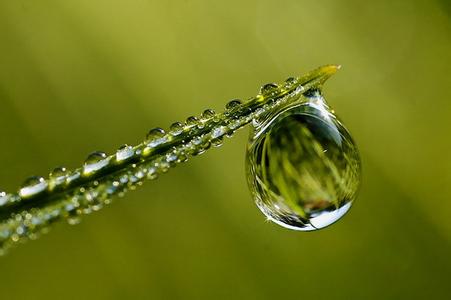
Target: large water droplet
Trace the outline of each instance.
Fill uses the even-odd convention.
[[[105,167],[109,164],[106,153],[98,151],[90,154],[85,161],[83,171],[84,174],[89,174],[99,170]]]
[[[31,177],[30,177],[24,182],[19,191],[19,196],[22,198],[28,198],[40,193],[47,189],[48,185],[47,181],[42,177],[37,176],[33,176]]]
[[[328,226],[342,217],[349,209],[356,196],[360,181],[360,158],[356,147],[350,135],[346,129],[329,110],[324,98],[317,91],[311,93],[308,98],[303,101],[284,108],[273,114],[263,121],[255,123],[251,133],[247,155],[247,164],[248,182],[253,195],[260,210],[271,220],[287,228],[305,231],[315,230]]]

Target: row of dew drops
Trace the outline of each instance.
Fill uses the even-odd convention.
[[[114,155],[108,156],[103,152],[93,152],[87,157],[82,168],[77,169],[72,172],[63,167],[55,168],[49,175],[48,180],[41,177],[33,176],[27,179],[20,188],[17,194],[10,194],[0,191],[0,210],[5,210],[22,201],[33,201],[34,197],[46,192],[59,191],[58,199],[40,208],[35,207],[27,210],[11,212],[9,218],[0,222],[0,254],[13,244],[18,242],[36,238],[41,234],[47,232],[50,224],[61,219],[67,220],[69,224],[78,224],[81,216],[96,211],[111,203],[112,196],[117,195],[121,197],[129,190],[134,190],[138,186],[142,185],[145,179],[156,179],[159,174],[165,173],[172,167],[187,160],[191,156],[202,154],[212,146],[217,147],[222,145],[224,136],[231,137],[235,131],[252,121],[261,117],[285,102],[300,94],[303,89],[296,78],[288,78],[282,86],[272,83],[262,86],[257,98],[262,100],[267,99],[271,101],[261,101],[262,105],[243,113],[241,101],[237,99],[227,102],[225,113],[219,114],[210,109],[205,110],[199,118],[192,116],[188,118],[185,123],[176,122],[171,125],[167,133],[161,128],[150,129],[146,137],[145,142],[137,146],[124,145],[119,148]],[[125,166],[119,170],[96,180],[93,175],[113,164]],[[169,150],[157,155],[152,155],[156,149],[180,137],[180,143],[176,143]],[[80,178],[90,178],[94,179],[76,188],[63,189]],[[132,159],[137,157],[141,158],[139,163],[126,164]],[[279,98],[275,96],[293,89],[293,91]],[[210,130],[202,131],[208,123]]]

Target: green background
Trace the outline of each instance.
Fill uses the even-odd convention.
[[[63,164],[71,168],[79,166],[87,154],[95,150],[113,151],[122,143],[139,143],[150,127],[167,125],[209,108],[221,110],[229,99],[253,97],[261,84],[300,74],[323,64],[338,63],[344,66],[325,86],[325,96],[352,133],[361,151],[363,166],[363,182],[359,198],[348,215],[332,227],[313,233],[293,232],[267,222],[252,201],[245,181],[244,154],[248,131],[243,129],[223,146],[194,159],[121,199],[101,212],[85,217],[79,226],[59,224],[45,237],[12,250],[10,254],[0,259],[0,299],[427,299],[444,299],[451,297],[451,92],[451,9],[449,1],[356,1],[196,1],[104,0],[16,1],[0,0],[0,181],[3,189],[12,191],[30,174],[46,175],[53,167]]]

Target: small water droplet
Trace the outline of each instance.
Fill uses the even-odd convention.
[[[6,192],[2,191],[0,191],[0,206],[1,206],[5,205],[8,201],[8,198]]]
[[[232,110],[241,105],[242,103],[239,99],[235,99],[230,101],[226,104],[226,109],[228,110]]]
[[[223,137],[217,137],[219,138],[212,139],[211,142],[212,146],[217,147],[218,147],[222,146],[223,142]]]
[[[285,80],[284,84],[284,88],[288,90],[294,87],[298,83],[298,79],[293,77],[289,77],[289,78]]]
[[[107,166],[109,163],[106,153],[98,151],[90,154],[85,161],[83,169],[83,173],[86,174],[90,174],[103,168]]]
[[[170,126],[170,130],[169,133],[174,136],[180,135],[183,131],[184,129],[184,125],[180,122],[175,122]]]
[[[255,126],[251,132],[248,148],[246,165],[249,185],[258,207],[269,219],[287,228],[305,231],[315,230],[328,226],[342,217],[349,209],[356,196],[360,181],[360,158],[356,147],[350,135],[346,129],[330,111],[324,99],[318,91],[309,95],[307,103],[298,103],[282,108],[278,111],[268,116],[266,121]]]
[[[166,138],[165,131],[161,128],[154,128],[149,131],[146,138],[146,141],[149,147],[153,147],[152,148],[164,143],[167,141],[167,136]]]
[[[22,198],[28,198],[36,195],[46,190],[48,186],[48,184],[46,180],[42,177],[38,176],[34,176],[30,177],[24,182],[19,191],[19,196]]]
[[[175,152],[171,152],[166,154],[166,161],[169,163],[173,163],[177,162],[178,158],[177,154]]]
[[[186,122],[186,126],[189,128],[194,127],[199,125],[199,121],[197,117],[193,116],[191,116],[187,118]]]
[[[211,109],[206,109],[202,114],[202,119],[207,120],[211,119],[212,118],[216,115],[215,111]]]
[[[68,172],[66,168],[64,167],[57,167],[50,173],[49,177],[53,179],[58,179],[63,177],[64,179],[67,176]]]
[[[149,131],[146,137],[148,141],[149,141],[163,137],[165,135],[165,131],[161,128],[157,127],[158,128],[154,128]]]
[[[230,130],[234,131],[240,127],[241,125],[242,124],[240,119],[233,119],[229,122],[228,126]]]
[[[271,96],[275,95],[278,91],[279,86],[275,83],[270,83],[263,85],[260,89],[260,94],[264,96]]]
[[[149,168],[147,174],[147,178],[151,180],[156,179],[158,176],[157,168],[153,166]]]
[[[224,126],[219,126],[215,128],[214,128],[212,132],[211,133],[211,138],[214,139],[218,138],[222,136],[227,132],[227,128]]]
[[[69,174],[68,170],[64,167],[56,167],[49,175],[50,182],[51,188],[52,188],[58,185],[64,184],[66,180],[68,174]]]
[[[134,153],[134,151],[133,147],[126,144],[124,144],[117,150],[116,155],[116,161],[121,162],[133,157]]]

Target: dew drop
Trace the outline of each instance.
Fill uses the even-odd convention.
[[[214,117],[215,115],[215,111],[211,109],[206,109],[202,114],[202,116],[201,116],[203,120],[208,120]]]
[[[211,133],[211,137],[212,139],[216,139],[223,136],[227,131],[227,127],[223,126],[219,126],[215,128],[214,128]]]
[[[32,176],[27,179],[22,185],[19,191],[19,196],[22,198],[28,198],[36,195],[46,190],[48,186],[48,184],[46,180],[42,177],[38,176]]]
[[[88,175],[101,169],[105,167],[109,164],[106,153],[98,151],[90,154],[85,161],[83,169],[83,174]]]
[[[186,126],[189,128],[194,127],[199,125],[199,123],[200,123],[198,118],[194,116],[191,116],[187,118],[186,122]]]
[[[278,85],[274,83],[270,83],[263,85],[260,89],[260,94],[264,96],[271,96],[275,95],[278,91]]]
[[[134,153],[134,150],[132,146],[125,144],[120,147],[119,148],[116,153],[116,161],[121,162],[133,157]]]
[[[350,208],[356,196],[360,182],[360,158],[356,147],[349,133],[339,120],[331,113],[324,99],[318,90],[307,95],[306,101],[288,106],[272,114],[263,122],[254,124],[251,133],[248,146],[246,164],[248,183],[257,205],[264,214],[271,220],[284,227],[297,230],[306,231],[316,230],[328,226],[342,217]]]
[[[292,88],[297,84],[298,80],[298,79],[293,77],[289,77],[289,78],[285,80],[283,87],[288,90]]]
[[[65,183],[68,174],[69,174],[68,170],[64,167],[56,167],[49,175],[51,189],[58,185]]]
[[[219,137],[211,140],[211,145],[215,147],[219,147],[222,146],[223,142],[223,137]]]
[[[63,178],[67,176],[68,174],[68,172],[66,168],[64,167],[57,167],[50,173],[49,177],[53,179],[55,179],[63,177]]]
[[[146,137],[146,143],[147,141],[149,147],[155,147],[167,141],[167,139],[165,135],[165,131],[161,128],[154,128],[149,131]]]
[[[183,131],[184,129],[184,125],[180,122],[175,122],[170,126],[170,130],[169,133],[174,136],[180,135]]]
[[[5,205],[8,201],[8,198],[6,192],[2,191],[0,191],[0,206],[1,206]]]
[[[234,109],[242,104],[242,103],[239,99],[235,99],[230,101],[226,104],[226,109],[229,110],[230,110]]]

